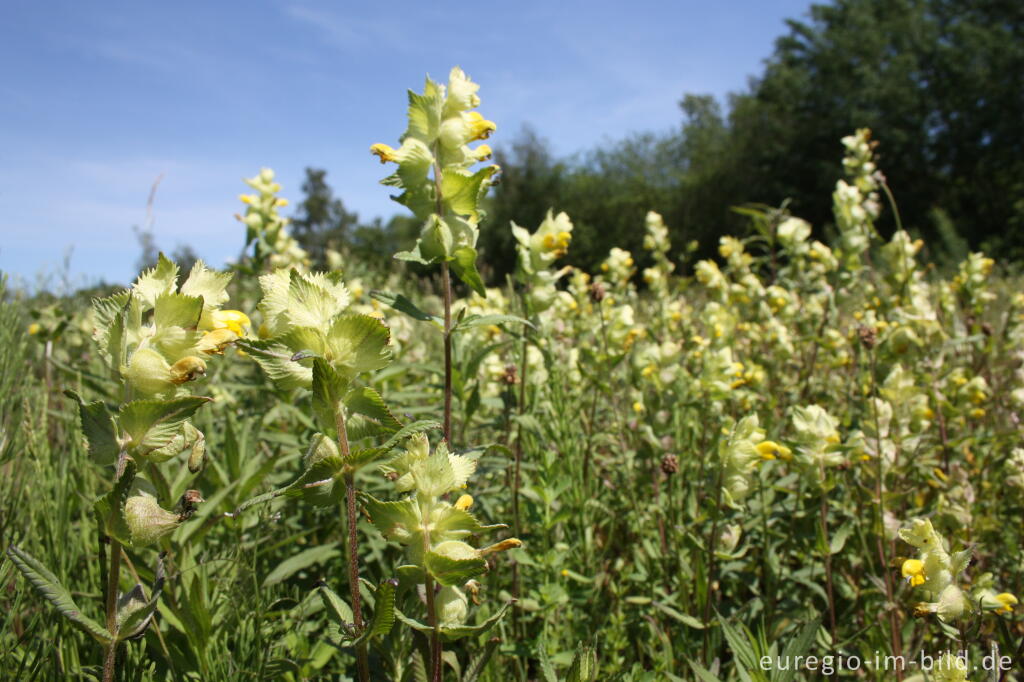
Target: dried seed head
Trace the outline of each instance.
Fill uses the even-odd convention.
[[[674,454],[666,454],[662,457],[661,464],[661,469],[664,474],[669,475],[677,473],[679,468],[678,457]]]
[[[599,304],[605,297],[606,293],[604,286],[599,282],[594,282],[589,289],[589,294],[592,301]]]
[[[200,492],[197,490],[190,489],[185,491],[177,503],[175,510],[177,512],[179,521],[184,521],[191,517],[200,503],[204,501]]]
[[[875,328],[861,325],[858,328],[859,339],[866,349],[870,350],[874,348],[877,343],[877,332]]]
[[[504,373],[500,379],[502,383],[510,386],[518,383],[517,368],[515,364],[507,364],[504,370]]]

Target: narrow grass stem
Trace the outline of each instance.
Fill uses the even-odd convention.
[[[827,518],[828,513],[827,492],[823,489],[820,496],[819,515],[823,546],[822,551],[823,555],[829,613],[829,619],[831,642],[831,646],[835,647],[837,643],[836,608],[833,585],[832,560]],[[829,679],[834,679],[834,673]]]
[[[869,350],[870,364],[870,393],[876,445],[875,503],[877,519],[877,549],[885,581],[891,644],[894,655],[899,661],[902,655],[902,645],[897,613],[894,608],[894,588],[884,538],[885,519],[884,514],[884,472],[882,460],[883,456],[877,404],[874,399],[875,385],[876,359],[873,350]],[[897,680],[903,681],[903,671],[901,667],[896,667]]]

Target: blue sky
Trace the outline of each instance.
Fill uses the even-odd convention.
[[[395,144],[404,127],[405,89],[420,89],[425,73],[440,81],[457,64],[481,85],[482,113],[499,124],[491,146],[512,140],[525,122],[531,124],[559,155],[568,155],[636,131],[664,131],[681,124],[677,103],[684,91],[723,95],[742,88],[760,70],[787,18],[805,19],[810,0],[622,1],[517,3],[379,2],[61,2],[7,0],[0,37],[0,269],[31,285],[40,273],[56,271],[70,246],[74,281],[131,281],[139,251],[131,226],[147,224],[146,201],[155,179],[163,176],[154,200],[153,231],[162,249],[188,242],[209,262],[219,265],[238,254],[245,231],[234,219],[243,178],[265,166],[274,167],[289,199],[299,200],[304,166],[327,168],[329,182],[348,207],[364,218],[401,211],[378,181],[384,172],[367,150],[373,142]]]

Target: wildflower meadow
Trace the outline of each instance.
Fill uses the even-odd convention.
[[[220,267],[198,261],[187,271],[163,255],[132,284],[39,305],[9,289],[0,300],[0,537],[0,678],[22,680],[379,680],[435,682],[862,679],[866,680],[1024,680],[1024,524],[1024,292],[996,254],[971,253],[959,263],[935,265],[922,258],[924,243],[906,231],[879,158],[885,131],[853,130],[833,144],[844,174],[834,180],[830,236],[783,207],[746,206],[747,231],[719,239],[716,258],[696,258],[698,248],[653,210],[635,225],[643,250],[612,249],[593,272],[563,263],[573,249],[574,217],[553,206],[539,225],[489,221],[484,199],[502,174],[490,148],[503,123],[487,119],[486,91],[456,67],[444,81],[409,92],[407,126],[366,141],[366,167],[422,229],[384,266],[329,249],[326,270],[317,269],[292,233],[284,210],[293,194],[265,167],[243,182],[235,228],[244,257]],[[504,280],[488,278],[480,234],[499,230],[514,239],[517,265]],[[875,224],[886,213],[898,227],[883,237]]]

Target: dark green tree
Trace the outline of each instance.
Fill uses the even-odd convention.
[[[351,235],[358,225],[358,215],[346,210],[341,199],[335,197],[332,188],[326,183],[327,170],[307,167],[305,171],[306,177],[302,187],[304,198],[297,206],[295,215],[291,219],[290,230],[295,239],[308,252],[315,268],[326,268],[326,249],[344,250],[348,245]]]
[[[752,83],[748,92],[732,97],[728,141],[711,156],[694,157],[692,165],[709,164],[730,178],[732,202],[758,201],[777,206],[787,196],[793,199],[792,210],[820,226],[831,221],[831,189],[841,173],[839,138],[860,127],[869,127],[880,144],[879,155],[906,224],[935,237],[934,209],[943,210],[974,247],[1024,245],[1020,229],[1024,212],[1024,126],[1024,5],[998,0],[838,0],[830,5],[812,5],[809,22],[789,21],[789,33],[779,39],[763,75]],[[890,213],[882,229],[892,229]]]

